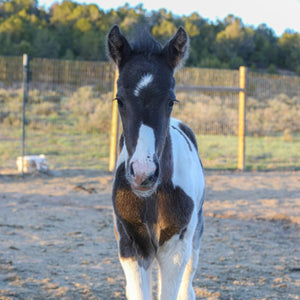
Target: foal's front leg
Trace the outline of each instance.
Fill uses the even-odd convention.
[[[158,250],[157,257],[158,261],[160,270],[159,276],[159,290],[160,300],[173,300],[177,299],[183,275],[186,267],[189,261],[191,256],[192,248],[191,241],[184,239],[180,239],[179,235],[175,235]]]
[[[154,254],[154,250],[149,247],[142,249],[140,245],[145,246],[149,245],[149,239],[146,234],[140,235],[137,234],[137,228],[125,222],[127,230],[127,233],[119,219],[115,219],[116,223],[116,236],[118,241],[119,259],[125,275],[126,281],[126,296],[128,300],[152,300],[152,265]],[[143,226],[142,227],[138,227],[141,233],[146,230]],[[131,238],[128,234],[129,231],[131,234]]]
[[[126,282],[126,296],[128,300],[151,300],[152,295],[151,274],[151,265],[147,269],[139,265],[138,261],[134,258],[124,258],[120,256],[120,260],[123,270],[125,274]]]

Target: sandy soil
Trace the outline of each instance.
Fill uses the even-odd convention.
[[[0,176],[0,299],[124,299],[124,277],[117,256],[116,244],[113,233],[112,207],[110,202],[112,178],[111,174],[84,170],[59,171],[54,177],[38,174],[27,176],[23,179],[15,176]],[[194,284],[198,299],[300,299],[300,172],[241,173],[219,172],[206,172],[207,192],[205,207],[206,222],[199,265]]]

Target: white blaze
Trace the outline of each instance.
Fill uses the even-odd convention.
[[[155,161],[154,163],[153,159],[155,152],[155,137],[154,132],[152,128],[146,125],[142,124],[139,130],[139,134],[135,151],[131,159],[131,163],[133,164],[133,168],[136,176],[142,179],[153,172],[156,168]]]
[[[134,91],[134,94],[137,98],[139,95],[141,90],[146,87],[152,82],[154,77],[153,76],[153,75],[148,73],[148,74],[143,75],[139,82],[138,82],[136,87]]]

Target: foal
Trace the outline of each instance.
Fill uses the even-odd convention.
[[[109,55],[119,69],[117,100],[123,127],[123,133],[120,140],[120,155],[116,167],[113,190],[113,202],[115,221],[115,232],[118,243],[119,257],[126,279],[126,297],[133,300],[152,299],[151,269],[153,261],[157,259],[159,267],[159,277],[158,292],[160,300],[195,299],[192,281],[197,267],[200,243],[203,230],[203,214],[202,209],[205,185],[202,166],[198,154],[196,139],[193,133],[186,125],[171,117],[172,108],[176,100],[174,92],[175,82],[173,75],[176,69],[186,57],[189,43],[188,36],[183,28],[179,28],[174,37],[163,47],[148,34],[142,34],[131,46],[115,24],[108,35],[107,46]]]

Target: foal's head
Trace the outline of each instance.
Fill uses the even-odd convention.
[[[161,158],[169,128],[170,117],[173,105],[176,100],[174,92],[175,81],[173,76],[176,68],[186,57],[188,48],[188,36],[183,28],[179,28],[174,37],[163,47],[148,34],[141,35],[131,46],[126,38],[121,34],[118,26],[114,26],[108,35],[107,44],[109,55],[118,67],[119,73],[117,99],[122,122],[124,140],[128,155],[125,165],[127,178],[131,185],[132,190],[139,196],[150,196],[156,189],[159,183],[161,174],[160,165]]]

